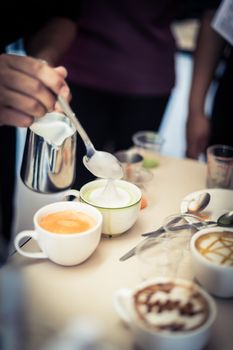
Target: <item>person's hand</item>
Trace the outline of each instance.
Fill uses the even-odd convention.
[[[195,159],[198,159],[199,155],[206,152],[206,149],[208,144],[210,133],[210,121],[207,117],[207,116],[201,113],[197,115],[191,114],[189,115],[187,121],[186,130],[187,148],[186,153],[187,157]]]
[[[68,102],[70,102],[71,98],[71,95],[70,90],[65,81],[64,83],[60,90],[59,94]],[[58,72],[61,76],[65,77],[63,78],[65,79],[67,75],[67,71],[66,70],[63,66],[59,66],[59,67],[54,68],[56,72]],[[54,108],[56,112],[64,113],[61,107],[57,101]]]
[[[0,55],[0,124],[22,127],[26,127],[30,126],[34,119],[37,118],[42,117],[46,112],[54,110],[54,108],[58,94],[62,94],[65,98],[69,99],[69,89],[65,82],[65,78],[67,73],[64,67],[53,68],[48,65],[43,63],[41,60],[26,56],[21,56],[2,54],[4,55]]]

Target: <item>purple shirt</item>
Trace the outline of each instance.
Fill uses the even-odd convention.
[[[80,13],[78,21],[78,32],[75,42],[62,63],[68,68],[68,78],[71,82],[86,86],[123,94],[138,95],[164,95],[170,92],[174,84],[175,75],[174,70],[174,63],[175,43],[170,29],[170,25],[173,18],[175,1],[165,0],[161,1],[155,0],[83,0],[81,4]]]

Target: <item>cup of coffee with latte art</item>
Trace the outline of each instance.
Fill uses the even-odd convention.
[[[30,231],[23,231],[16,235],[14,242],[16,250],[22,255],[29,258],[44,259],[49,259],[58,264],[66,266],[76,265],[86,260],[96,249],[100,241],[102,225],[102,215],[97,209],[85,203],[69,202],[58,202],[44,206],[35,213],[33,220],[35,229]],[[26,251],[20,246],[20,242],[27,237],[36,240],[41,251],[35,252],[30,252]]]
[[[184,349],[195,350],[199,350],[203,348],[207,342],[214,322],[216,317],[216,305],[212,297],[196,284],[187,280],[175,278],[162,277],[158,277],[152,280],[149,280],[132,289],[121,289],[116,292],[114,296],[113,301],[115,308],[120,317],[129,325],[135,339],[136,344],[142,349],[149,350],[179,350]]]
[[[212,294],[219,297],[233,297],[233,229],[221,227],[215,227],[213,228],[207,228],[200,231],[192,237],[190,247],[194,272],[194,275],[204,288]]]
[[[75,190],[68,190],[65,196],[75,196],[80,201],[88,204],[98,209],[101,213],[103,217],[103,221],[102,234],[106,236],[111,237],[119,235],[131,228],[138,218],[140,210],[142,193],[140,189],[135,185],[129,182],[122,180],[108,180],[98,179],[85,184],[79,191]]]

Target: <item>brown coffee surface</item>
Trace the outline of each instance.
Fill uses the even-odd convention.
[[[148,328],[161,331],[177,332],[182,331],[189,331],[197,328],[203,325],[209,317],[209,307],[207,301],[193,284],[189,285],[178,283],[169,282],[167,283],[159,283],[148,286],[140,290],[134,294],[134,302],[135,308],[139,321]]]
[[[65,234],[80,233],[88,230],[95,225],[96,222],[94,218],[84,212],[72,210],[66,210],[62,211],[54,212],[43,216],[38,220],[39,226],[48,231],[54,233],[61,234]]]
[[[210,261],[222,265],[233,266],[233,232],[227,231],[220,232],[216,231],[217,232],[211,232],[204,234],[197,238],[195,245],[196,249],[198,250],[200,254]]]

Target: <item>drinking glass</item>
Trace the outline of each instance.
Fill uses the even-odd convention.
[[[132,136],[133,143],[137,150],[143,157],[144,158],[143,165],[146,168],[153,168],[159,165],[159,156],[161,149],[162,146],[164,142],[164,138],[160,135],[157,133],[153,131],[139,131]]]
[[[225,145],[214,145],[207,148],[207,188],[224,188],[233,189],[233,147]]]
[[[124,176],[123,179],[125,180],[133,183],[144,189],[145,184],[151,180],[153,176],[152,172],[143,168],[144,157],[133,148],[132,149],[126,150],[121,150],[114,153],[114,154],[121,164],[123,169]]]
[[[181,254],[181,257],[179,265],[177,269],[177,277],[182,278],[191,279],[194,277],[193,274],[191,264],[190,245],[191,237],[199,230],[207,227],[207,223],[201,218],[195,215],[190,214],[174,214],[166,217],[163,223],[163,226],[165,230],[165,237],[173,237],[173,239],[179,246]]]
[[[149,238],[145,239],[142,243],[137,246],[136,251],[136,255],[138,266],[139,275],[143,280],[152,279],[158,277],[176,277],[177,270],[182,255],[182,251],[179,246],[176,240],[173,236],[169,236],[165,234],[163,234],[158,237],[154,238]]]

